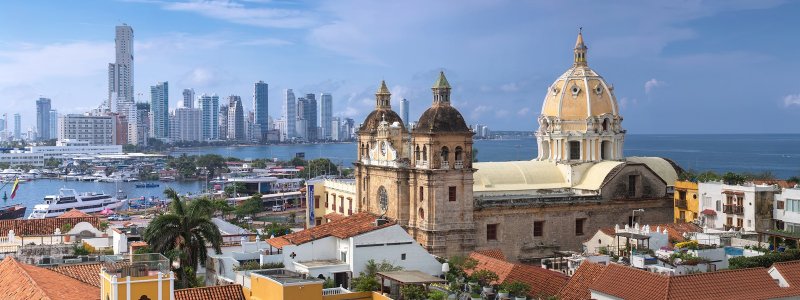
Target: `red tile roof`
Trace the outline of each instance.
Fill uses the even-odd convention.
[[[205,287],[184,289],[175,290],[174,295],[174,300],[245,300],[244,294],[241,285],[237,284],[232,284],[230,285],[225,285]]]
[[[332,236],[343,239],[359,235],[364,233],[394,225],[395,221],[390,221],[380,226],[375,226],[375,221],[378,217],[372,214],[365,212],[361,212],[345,218],[317,226],[304,230],[286,235],[269,239],[267,242],[274,247],[281,249],[284,245],[298,245],[330,236]]]
[[[92,217],[92,216],[81,211],[77,209],[74,208],[57,217],[55,218],[75,218],[88,217]]]
[[[52,235],[55,231],[55,229],[60,228],[65,224],[69,224],[74,227],[76,223],[87,222],[96,228],[99,227],[99,218],[90,216],[89,217],[56,218],[40,219],[1,220],[0,221],[0,235],[7,235],[8,231],[13,229],[16,236],[31,236]]]
[[[563,300],[573,300],[590,299],[590,292],[588,288],[605,269],[605,265],[584,261],[579,267],[563,288],[558,292],[558,299]]]
[[[468,275],[474,271],[483,269],[493,271],[498,275],[499,283],[511,282],[518,281],[526,283],[531,286],[530,296],[539,296],[544,295],[549,296],[556,295],[568,280],[567,276],[561,273],[534,266],[520,264],[516,264],[477,252],[472,252],[469,256],[478,262],[477,266],[472,270],[467,270]],[[496,251],[490,251],[489,254],[497,255]]]
[[[800,288],[800,260],[796,261],[781,262],[773,264],[773,266],[783,277],[791,287],[795,287]]]
[[[473,251],[476,253],[491,257],[500,260],[506,260],[505,256],[502,251],[503,250],[497,249],[485,249],[487,250],[483,250]]]
[[[72,299],[79,300],[91,300],[100,299],[100,289],[64,275],[42,268],[21,263],[8,255],[0,264],[0,295],[2,295],[2,299],[15,300],[49,299],[58,300],[68,300]]]
[[[601,272],[586,272],[597,277],[589,285],[590,290],[629,300],[644,299],[673,299],[677,300],[714,299],[769,299],[795,296],[800,296],[800,289],[794,288],[781,288],[769,275],[766,268],[759,268],[732,270],[676,276],[668,276],[652,273],[626,266],[615,264],[611,264]],[[592,279],[584,278],[587,282]],[[583,263],[579,269],[584,267]]]
[[[329,220],[332,221],[336,221],[345,218],[343,215],[333,212],[325,215],[324,214],[324,218]]]
[[[92,263],[90,264],[86,264],[64,265],[48,268],[53,271],[75,279],[87,284],[100,288],[100,277],[99,273],[103,265],[102,263]]]

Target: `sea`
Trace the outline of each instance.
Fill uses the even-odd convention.
[[[658,135],[628,134],[625,141],[624,152],[625,156],[655,156],[669,158],[685,169],[696,171],[712,170],[718,172],[747,172],[756,173],[768,171],[778,178],[787,178],[793,176],[800,176],[800,134],[679,135]],[[246,160],[259,158],[288,160],[301,153],[306,159],[329,158],[337,165],[350,166],[356,156],[356,143],[327,143],[322,144],[267,145],[247,146],[207,147],[175,150],[168,154],[175,156],[180,155],[217,154],[227,157],[234,157]],[[105,192],[114,195],[119,188],[130,198],[147,197],[163,197],[163,190],[167,187],[171,187],[180,193],[196,193],[204,188],[206,182],[159,182],[159,188],[136,188],[134,183],[107,183],[68,181],[49,179],[41,179],[21,184],[15,199],[6,199],[5,204],[22,203],[28,207],[27,215],[31,212],[33,205],[41,203],[45,195],[57,194],[60,188],[70,188],[80,192]],[[475,140],[474,147],[478,151],[477,158],[480,162],[497,161],[531,160],[537,156],[536,140],[532,138]],[[2,189],[10,194],[10,185]]]

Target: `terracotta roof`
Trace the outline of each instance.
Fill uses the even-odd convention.
[[[225,285],[205,287],[184,289],[175,290],[174,295],[174,300],[245,300],[241,284],[232,284],[230,285]]]
[[[794,288],[782,288],[774,281],[765,268],[759,268],[732,270],[676,276],[666,276],[612,263],[601,272],[594,272],[596,279],[588,286],[591,290],[628,300],[645,299],[674,299],[678,300],[689,299],[767,299],[796,296],[800,296],[800,289]]]
[[[86,264],[64,265],[48,268],[53,271],[75,279],[87,284],[100,288],[100,277],[99,273],[103,265],[102,263],[92,263],[90,264]]]
[[[64,275],[42,268],[21,263],[8,255],[0,264],[0,294],[5,299],[17,299],[21,300],[44,299],[62,300],[75,299],[100,299],[100,289]]]
[[[73,226],[78,223],[83,222],[87,222],[96,228],[99,227],[99,218],[91,216],[89,217],[55,218],[41,219],[0,220],[0,235],[7,235],[8,231],[13,229],[17,236],[46,235],[50,235],[54,233],[56,228],[60,228],[65,224],[69,224]]]
[[[489,270],[495,272],[498,276],[498,283],[512,282],[516,281],[525,282],[531,286],[530,296],[539,296],[544,295],[549,296],[556,295],[559,291],[566,283],[568,279],[564,274],[534,266],[520,264],[516,264],[489,256],[478,252],[472,252],[469,256],[479,262],[475,269],[465,271],[469,274],[477,270]],[[489,254],[498,254],[490,250]]]
[[[487,250],[483,250],[473,251],[476,253],[484,255],[495,259],[502,260],[506,260],[505,256],[502,251],[501,249],[485,249]]]
[[[584,261],[579,267],[563,288],[558,292],[558,299],[565,300],[569,300],[590,299],[590,292],[588,288],[605,269],[605,265]]]
[[[361,212],[339,220],[334,221],[297,232],[267,240],[270,245],[279,249],[286,245],[299,245],[310,241],[332,236],[342,239],[348,238],[378,229],[394,225],[395,221],[390,221],[380,226],[375,226],[374,222],[378,217],[372,214],[365,212]]]
[[[77,209],[74,208],[57,217],[55,218],[75,218],[88,217],[92,217],[92,216],[81,211]]]
[[[325,215],[324,214],[324,218],[329,220],[332,221],[336,221],[345,218],[343,215],[333,212]]]
[[[800,288],[800,259],[795,261],[781,262],[773,264],[773,266],[783,277],[791,287],[795,287]]]
[[[702,214],[707,215],[712,215],[710,216],[716,215],[716,211],[711,209],[704,209],[702,212]]]
[[[792,188],[794,187],[796,183],[795,182],[791,182],[784,180],[752,180],[752,183],[759,185],[777,185],[783,189]]]
[[[148,245],[147,242],[143,241],[135,241],[137,242],[133,242],[132,241],[131,246],[137,247],[146,246]]]

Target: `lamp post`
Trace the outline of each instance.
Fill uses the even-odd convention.
[[[644,212],[644,209],[640,208],[641,209],[632,210],[632,212],[631,227],[635,227],[633,225],[637,224],[636,220],[635,219],[635,212]],[[629,264],[630,263],[632,263],[633,247],[632,245],[630,248]],[[630,241],[630,238],[629,239]]]

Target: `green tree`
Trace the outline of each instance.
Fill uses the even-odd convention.
[[[10,163],[5,162],[1,162],[3,163],[0,163],[0,169],[6,169],[10,168]]]
[[[360,272],[358,277],[352,279],[352,284],[356,291],[377,291],[380,287],[380,283],[377,279],[376,273],[381,272],[387,272],[404,270],[402,266],[395,266],[384,259],[381,263],[377,263],[372,259],[367,261],[364,271]]]
[[[123,145],[123,152],[127,153],[136,152],[139,150],[137,146],[132,144],[127,144]]]
[[[226,218],[226,215],[236,210],[235,209],[232,205],[229,204],[227,200],[223,199],[216,199],[211,201],[212,208],[215,213],[219,213],[223,218],[223,219]]]
[[[789,178],[788,177],[787,181],[792,183],[799,184],[800,184],[800,177],[796,176],[793,176]]]
[[[267,237],[272,236],[276,237],[285,235],[291,233],[291,230],[288,225],[284,224],[276,223],[271,223],[264,227],[265,236]]]
[[[722,179],[722,177],[713,171],[706,171],[699,174],[697,174],[697,181],[699,182],[703,182],[718,181]]]
[[[424,287],[420,285],[412,284],[401,286],[400,291],[403,299],[414,300],[423,300],[427,299],[427,295]]]
[[[289,164],[296,167],[299,166],[304,166],[306,165],[306,161],[303,159],[299,157],[293,157],[289,162]]]
[[[239,217],[246,216],[251,216],[251,217],[260,212],[263,211],[263,202],[261,198],[262,196],[261,194],[257,193],[241,203],[235,210],[235,214]]]
[[[236,194],[241,194],[245,192],[246,188],[244,184],[240,182],[235,182],[231,184],[226,184],[224,189],[224,193],[226,197],[235,197],[238,195]]]
[[[47,168],[57,168],[61,165],[61,161],[55,158],[46,158],[44,162],[44,166]]]
[[[223,157],[219,155],[213,154],[207,154],[199,156],[196,160],[197,167],[204,168],[207,172],[207,179],[213,178],[218,174],[226,169],[225,161]]]
[[[734,185],[738,185],[742,184],[749,179],[746,176],[739,174],[731,172],[726,172],[722,177],[723,181],[725,184]]]
[[[266,160],[264,159],[255,159],[250,163],[251,167],[256,168],[266,168],[267,164]]]
[[[155,217],[145,230],[142,237],[153,250],[173,259],[177,259],[181,265],[175,271],[183,288],[191,287],[190,279],[195,278],[194,273],[199,263],[204,266],[208,255],[206,245],[210,243],[216,254],[221,254],[222,237],[218,228],[211,220],[212,206],[209,200],[204,198],[199,198],[190,202],[181,199],[173,189],[169,188],[164,191],[166,196],[172,200],[169,213]]]
[[[296,175],[300,178],[311,178],[316,177],[322,175],[338,175],[338,166],[337,166],[327,158],[322,158],[309,161],[307,166]]]

